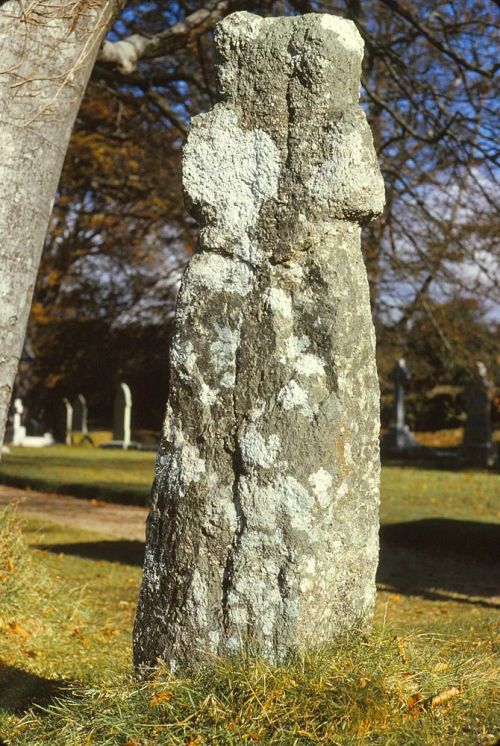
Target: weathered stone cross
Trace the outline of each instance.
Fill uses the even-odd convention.
[[[385,192],[366,118],[358,103],[363,42],[353,23],[333,16],[314,14],[296,18],[264,18],[238,12],[225,19],[216,29],[220,102],[208,113],[195,118],[185,148],[183,178],[190,209],[202,226],[198,248],[184,276],[177,309],[176,332],[171,352],[171,387],[150,512],[144,574],[135,629],[135,663],[144,671],[161,659],[180,667],[208,654],[225,654],[255,641],[266,656],[276,660],[294,646],[327,639],[369,617],[373,608],[378,548],[379,459],[379,397],[367,277],[360,248],[360,225],[382,212]]]

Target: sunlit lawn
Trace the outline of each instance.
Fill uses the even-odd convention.
[[[107,540],[105,536],[28,521],[22,538],[30,544],[29,552],[14,557],[6,575],[19,571],[20,586],[12,598],[0,603],[0,733],[9,744],[65,746],[142,744],[236,744],[250,742],[290,744],[323,743],[344,744],[495,743],[494,677],[499,672],[494,647],[498,618],[494,595],[500,476],[484,472],[452,472],[406,467],[384,467],[382,481],[382,541],[375,637],[363,653],[325,651],[322,664],[315,660],[292,672],[274,671],[258,672],[253,668],[227,670],[179,684],[165,678],[152,690],[134,687],[131,678],[131,630],[140,575],[141,546],[134,542]],[[89,496],[103,497],[92,485],[112,486],[113,495],[147,495],[152,475],[153,455],[139,452],[125,453],[63,447],[43,450],[18,449],[2,462],[0,474],[40,478],[49,487],[84,484]],[[59,712],[22,720],[26,708],[37,702],[44,705],[68,682],[95,687],[79,699],[70,699]],[[327,742],[320,711],[309,704],[312,719],[307,720],[307,701],[290,700],[290,723],[284,724],[282,709],[290,695],[293,676],[306,697],[325,703],[325,717],[331,718],[331,740]],[[411,705],[413,693],[426,700],[452,687],[459,692],[435,712]],[[355,701],[365,701],[366,713],[355,715],[345,699],[348,688]],[[206,700],[215,690],[218,697],[207,710]],[[344,692],[339,677],[344,666],[346,671]],[[327,690],[335,671],[337,689]],[[166,729],[165,717],[174,723]]]
[[[149,494],[153,475],[154,461],[154,453],[131,450],[126,451],[84,447],[53,446],[48,448],[11,448],[11,452],[2,456],[0,464],[0,483],[90,498],[126,503],[144,504]]]

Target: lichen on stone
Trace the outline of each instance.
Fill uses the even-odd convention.
[[[139,670],[146,671],[162,659],[177,670],[204,657],[241,649],[250,640],[275,661],[296,646],[328,639],[370,617],[375,597],[379,486],[379,398],[368,284],[360,247],[360,225],[382,211],[384,193],[370,132],[358,102],[363,42],[352,21],[319,14],[285,18],[261,18],[245,12],[229,15],[215,30],[219,100],[209,113],[194,118],[184,151],[183,178],[188,207],[201,225],[199,243],[182,280],[170,359],[170,390],[164,433],[158,456],[148,524],[146,558],[134,634],[134,657]]]

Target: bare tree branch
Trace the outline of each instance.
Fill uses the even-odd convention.
[[[160,110],[185,137],[187,134],[187,127],[180,117],[175,114],[172,110],[167,99],[160,95],[157,91],[152,90],[147,93],[149,99],[155,103]]]
[[[236,4],[226,0],[222,0],[215,4],[213,8],[200,8],[189,15],[183,20],[179,21],[169,28],[149,38],[139,34],[134,34],[117,42],[105,41],[99,54],[98,61],[116,66],[124,75],[135,71],[139,59],[153,58],[170,54],[186,46],[214,27],[222,18],[235,8]]]
[[[441,42],[426,25],[416,19],[414,15],[400,4],[397,0],[380,0],[385,6],[404,19],[408,22],[424,36],[432,44],[440,51],[447,56],[455,61],[459,65],[471,71],[487,77],[492,77],[498,66],[496,65],[490,71],[471,63],[452,49]]]

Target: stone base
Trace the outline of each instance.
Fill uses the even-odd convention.
[[[418,447],[420,445],[410,431],[408,426],[402,426],[391,425],[383,437],[381,443],[381,449],[383,453],[403,453]]]
[[[484,443],[473,443],[463,444],[460,449],[459,457],[462,464],[469,466],[474,466],[480,468],[490,468],[494,465],[498,456],[496,446],[491,442]]]
[[[17,438],[8,444],[12,446],[40,448],[38,447],[46,447],[54,445],[55,441],[51,433],[46,433],[42,436],[30,436],[25,434]]]
[[[55,442],[53,437],[50,433],[46,433],[42,436],[25,436],[25,437],[20,445],[24,447],[45,447],[49,446],[54,445]]]
[[[134,442],[127,442],[119,440],[113,440],[106,443],[100,444],[99,448],[121,449],[123,450],[136,449],[138,444]]]
[[[126,445],[123,441],[113,440],[107,443],[100,444],[99,448],[109,448],[127,450],[137,450],[141,451],[154,452],[156,453],[158,449],[158,445],[152,444],[143,443],[132,441]]]

